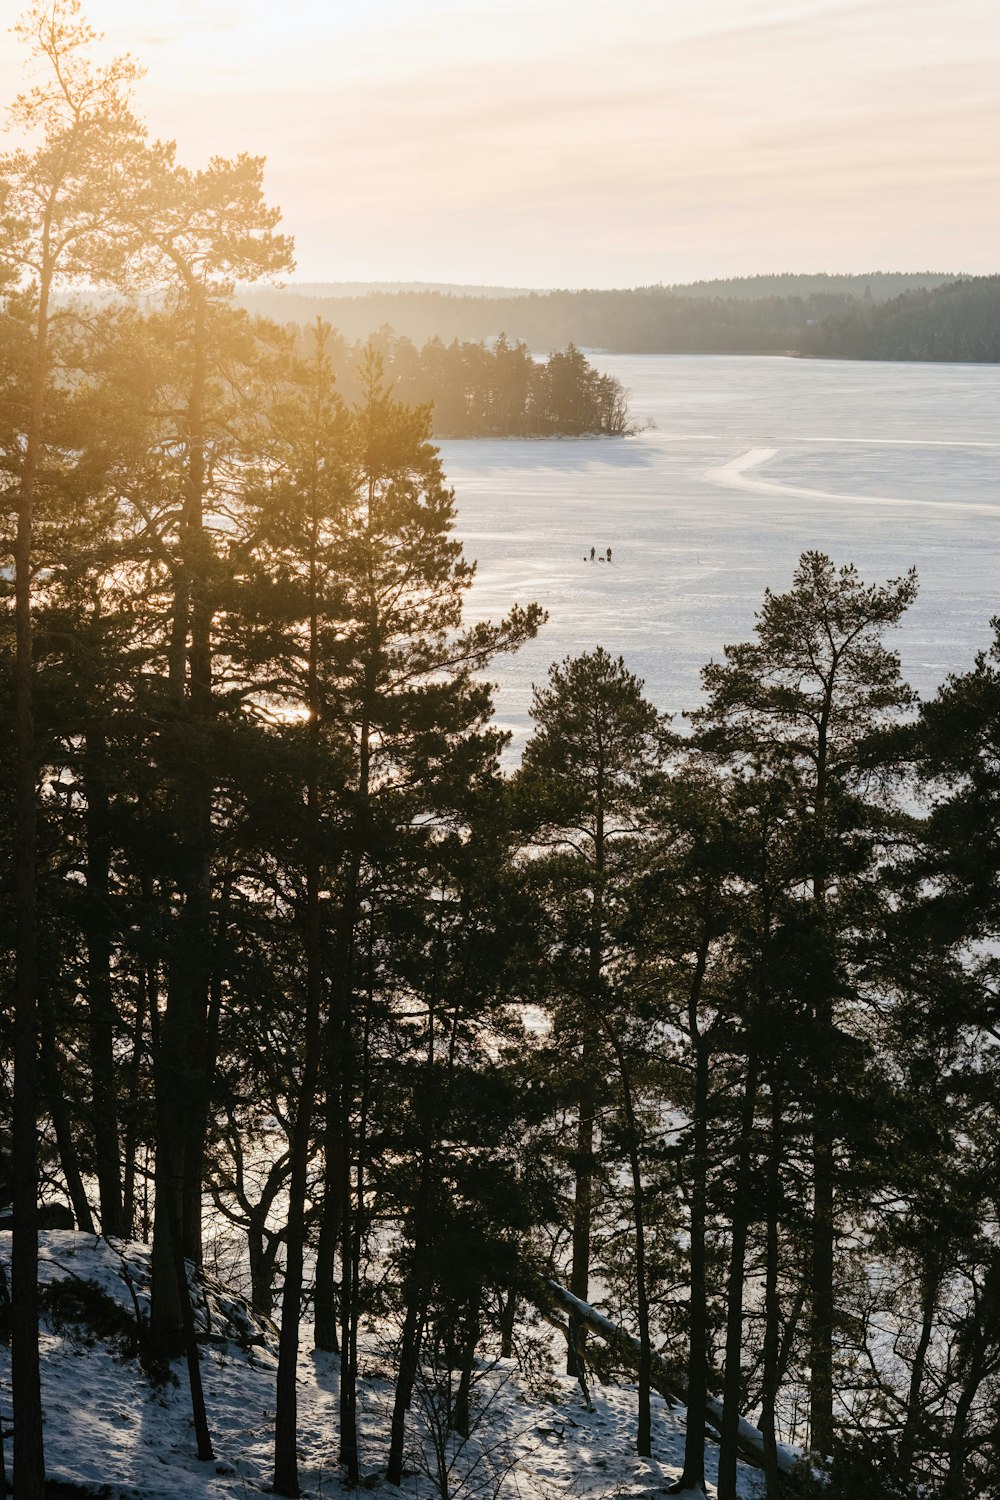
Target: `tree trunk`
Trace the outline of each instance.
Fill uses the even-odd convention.
[[[361,1202],[354,1204],[350,1172],[350,1093],[345,1086],[344,1122],[345,1158],[344,1222],[342,1234],[342,1277],[341,1310],[342,1316],[340,1406],[340,1461],[346,1471],[347,1484],[355,1486],[359,1483],[360,1467],[357,1421],[357,1401],[359,1289],[358,1282],[361,1243]]]
[[[835,1166],[833,1108],[830,1079],[817,1073],[812,1080],[813,1102],[812,1154],[813,1200],[811,1257],[811,1312],[809,1334],[810,1366],[810,1440],[813,1451],[824,1458],[832,1453],[834,1437],[834,1379],[833,1362],[835,1243]],[[813,1018],[817,1033],[817,1055],[833,1059],[835,1036],[834,997],[829,991],[829,965],[814,1001]],[[820,828],[826,800],[832,686],[828,687],[817,742],[814,819]],[[812,896],[820,933],[827,928],[827,876],[821,849],[812,876]]]
[[[313,1117],[320,1069],[322,991],[322,939],[320,901],[320,873],[319,717],[320,713],[317,580],[315,550],[310,560],[310,633],[308,667],[309,761],[307,790],[305,951],[306,965],[306,1001],[303,1070],[293,1131],[286,1242],[286,1268],[282,1299],[276,1395],[274,1490],[281,1496],[299,1495],[297,1460],[297,1369],[305,1239],[305,1205]],[[315,517],[316,490],[314,465],[312,498]]]
[[[150,1343],[156,1353],[172,1359],[182,1352],[185,1343],[181,1284],[178,1278],[178,1260],[183,1261],[183,1250],[179,1240],[183,1195],[183,1133],[179,1116],[185,1097],[180,1060],[184,1052],[178,1037],[180,1000],[176,994],[161,1020],[159,1041],[154,1062],[154,1084],[156,1115],[156,1141],[151,1280]]]
[[[699,1011],[709,951],[710,929],[706,918],[689,994],[688,1027],[694,1058],[693,1148],[691,1166],[690,1213],[690,1263],[688,1405],[683,1473],[678,1487],[682,1489],[705,1490],[705,1453],[704,1413],[707,1397],[708,1350],[707,1331],[706,1216],[708,1160],[707,1135],[708,1124],[709,1066],[708,1046],[702,1034]]]
[[[747,1246],[751,1219],[750,1184],[753,1161],[754,1122],[758,1082],[757,1060],[752,1055],[748,1060],[741,1111],[737,1169],[734,1189],[726,1309],[726,1344],[722,1416],[717,1486],[718,1500],[737,1500],[737,1435],[742,1387],[743,1307]]]
[[[969,1491],[965,1481],[965,1468],[971,1449],[968,1433],[969,1418],[984,1381],[997,1364],[996,1353],[1000,1307],[1000,1258],[988,1268],[983,1288],[975,1310],[975,1318],[959,1353],[959,1368],[962,1374],[962,1383],[948,1440],[948,1468],[941,1491],[942,1500],[964,1500]]]
[[[596,1061],[596,1043],[588,1038],[584,1043],[581,1056],[581,1086],[579,1094],[575,1157],[575,1171],[570,1289],[583,1302],[589,1298],[589,1274],[593,1203],[593,1175],[595,1120],[595,1104],[592,1076]],[[567,1374],[574,1376],[578,1375],[578,1360],[575,1343],[569,1343],[567,1354]]]
[[[45,1478],[38,1340],[37,1236],[38,1231],[37,1056],[38,1006],[37,853],[36,758],[33,699],[32,556],[34,500],[42,448],[48,365],[48,310],[52,273],[46,248],[46,262],[40,279],[32,368],[30,409],[18,501],[14,556],[16,636],[15,685],[16,791],[14,895],[15,913],[15,975],[13,1133],[13,1226],[11,1297],[13,1427],[17,1500],[43,1500]],[[47,247],[51,209],[44,225]]]
[[[183,1344],[187,1367],[198,1458],[203,1461],[211,1461],[214,1457],[209,1429],[200,1370],[200,1363],[186,1263],[182,1255],[180,1226],[176,1219],[172,1226],[172,1243],[175,1253],[175,1273],[181,1307],[181,1317]],[[176,1204],[171,1199],[170,1206],[176,1211]]]
[[[359,730],[357,801],[351,834],[347,880],[337,934],[338,971],[331,989],[334,1009],[328,1018],[323,1080],[326,1108],[324,1139],[324,1195],[317,1260],[314,1341],[318,1349],[337,1351],[334,1263],[338,1238],[341,1245],[341,1329],[351,1320],[342,1302],[350,1279],[348,1263],[351,1215],[350,1131],[353,1084],[351,1080],[355,933],[358,919],[360,883],[369,817],[370,735],[369,686],[367,682]],[[342,1359],[347,1355],[341,1338]]]
[[[162,1020],[155,1072],[157,1103],[157,1137],[150,1332],[155,1347],[177,1354],[184,1344],[182,1289],[177,1278],[177,1265],[187,1259],[201,1263],[201,1117],[205,1106],[206,1028],[212,967],[210,953],[210,902],[211,784],[205,741],[211,703],[211,615],[206,596],[209,546],[203,523],[205,476],[205,399],[207,375],[207,339],[204,292],[192,287],[193,365],[184,432],[187,460],[179,562],[175,571],[168,682],[175,716],[172,732],[188,741],[174,791],[174,818],[181,854],[182,907],[170,948],[166,1010]],[[190,662],[189,693],[185,693]]]
[[[155,966],[142,965],[138,976],[132,1035],[132,1046],[128,1075],[128,1087],[125,1110],[123,1201],[123,1235],[128,1238],[135,1232],[135,1196],[136,1156],[139,1127],[140,1101],[140,1086],[142,1070],[142,1052],[147,1010],[152,1016],[157,1006],[157,984]]]
[[[933,1328],[939,1292],[940,1274],[937,1261],[930,1257],[923,1278],[921,1305],[921,1329],[910,1374],[905,1419],[898,1450],[898,1466],[899,1476],[904,1485],[910,1483],[918,1433],[925,1424],[925,1415],[920,1406],[920,1395]]]
[[[501,1346],[500,1355],[502,1359],[512,1359],[514,1355],[514,1332],[517,1314],[518,1300],[516,1291],[510,1290],[505,1297],[501,1296],[499,1319],[499,1330],[501,1338]]]
[[[430,1205],[432,1186],[432,1155],[429,1142],[425,1140],[417,1195],[414,1207],[415,1235],[392,1415],[386,1477],[388,1482],[397,1486],[401,1485],[405,1432],[405,1416],[410,1407],[418,1370],[426,1304],[426,1264],[429,1252]],[[433,1059],[433,1039],[430,1045],[430,1058]]]
[[[74,1135],[59,1073],[58,1054],[55,1038],[55,1018],[51,995],[46,984],[40,982],[38,992],[41,1039],[40,1076],[42,1105],[47,1108],[54,1126],[61,1165],[77,1226],[86,1233],[93,1234],[95,1227],[80,1168]]]
[[[403,1326],[390,1431],[390,1444],[386,1473],[387,1482],[398,1487],[402,1482],[402,1471],[405,1435],[405,1417],[411,1403],[419,1364],[424,1314],[422,1291],[414,1281],[411,1285]]]
[[[181,1234],[184,1257],[200,1266],[202,1258],[201,1222],[204,1143],[210,1081],[208,1032],[213,972],[211,916],[211,863],[213,785],[209,738],[213,714],[212,691],[212,612],[211,597],[212,547],[204,522],[207,435],[205,410],[208,358],[205,293],[199,288],[192,297],[194,359],[186,419],[187,467],[183,530],[190,635],[188,697],[182,720],[192,739],[182,775],[182,803],[178,809],[185,866],[184,898],[179,937],[183,951],[175,956],[182,991],[182,1027],[187,1033],[184,1082],[185,1102],[181,1168]]]
[[[111,849],[107,780],[107,741],[101,727],[91,723],[85,736],[84,775],[87,808],[86,831],[88,1029],[95,1169],[98,1182],[101,1228],[104,1235],[121,1236],[124,1227],[121,1162],[118,1116],[118,1090],[114,1051],[117,1015],[112,992]]]
[[[595,1114],[595,1078],[598,1060],[598,1048],[595,1034],[601,1018],[601,986],[603,970],[603,911],[605,855],[604,798],[603,766],[598,766],[594,842],[593,901],[588,949],[585,1022],[587,1029],[582,1049],[577,1133],[570,1289],[581,1301],[588,1302],[593,1206]],[[567,1352],[567,1374],[580,1375],[578,1352],[581,1357],[585,1346],[585,1331],[581,1328],[578,1340],[570,1340]]]
[[[833,1414],[834,1394],[833,1356],[834,1296],[834,1150],[826,1101],[818,1104],[818,1115],[813,1133],[813,1205],[811,1275],[812,1294],[810,1332],[810,1421],[811,1447],[821,1458],[832,1453],[834,1434]],[[818,1082],[819,1089],[825,1093],[825,1084]]]
[[[465,1440],[470,1437],[470,1402],[476,1350],[480,1335],[481,1289],[477,1289],[470,1299],[467,1310],[465,1336],[462,1347],[460,1376],[452,1416],[452,1429]]]
[[[942,1500],[966,1500],[968,1493],[964,1481],[964,1471],[968,1453],[967,1429],[970,1414],[983,1377],[981,1370],[975,1365],[966,1378],[959,1396],[951,1429],[948,1439],[948,1468],[941,1491]]]
[[[327,1061],[326,1068],[327,1085],[324,1098],[323,1167],[324,1190],[315,1265],[314,1320],[313,1340],[315,1349],[337,1353],[340,1347],[337,1331],[337,1305],[335,1271],[336,1250],[343,1221],[343,1145],[340,1132],[340,1109],[338,1095],[332,1084],[339,1069]],[[333,1023],[331,1019],[327,1024],[331,1032]]]
[[[646,1266],[644,1206],[638,1121],[636,1117],[629,1069],[624,1049],[609,1023],[604,1025],[617,1061],[622,1085],[623,1110],[625,1117],[632,1188],[632,1200],[635,1240],[636,1297],[639,1339],[636,1452],[648,1458],[651,1454],[651,1345]],[[569,1339],[571,1349],[577,1340]]]
[[[778,1291],[779,1261],[779,1218],[781,1203],[780,1163],[781,1143],[781,1112],[772,1077],[770,1081],[771,1095],[771,1126],[768,1158],[765,1299],[764,1363],[761,1421],[767,1500],[778,1500],[779,1490],[775,1410],[778,1390],[780,1347],[780,1307]]]
[[[319,1025],[321,978],[314,938],[318,937],[318,889],[310,870],[309,891],[314,898],[307,921],[308,936],[306,1030],[302,1079],[293,1132],[286,1245],[286,1267],[282,1299],[276,1394],[274,1489],[281,1496],[296,1496],[300,1493],[297,1466],[297,1365],[302,1292],[305,1230],[305,1204],[312,1118],[319,1067]]]

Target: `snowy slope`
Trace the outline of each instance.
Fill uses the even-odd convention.
[[[196,1460],[185,1372],[179,1360],[166,1384],[150,1379],[137,1360],[117,1355],[79,1324],[49,1319],[42,1340],[46,1451],[48,1475],[110,1500],[242,1497],[269,1488],[272,1460],[276,1330],[217,1283],[197,1282],[195,1289],[203,1343],[202,1370],[216,1459],[206,1463]],[[479,1373],[470,1439],[464,1446],[452,1437],[435,1459],[436,1387],[429,1381],[415,1402],[404,1492],[412,1500],[429,1500],[444,1493],[441,1469],[446,1467],[448,1500],[549,1500],[661,1494],[681,1472],[684,1418],[654,1396],[654,1458],[645,1461],[634,1456],[635,1391],[627,1386],[593,1387],[590,1412],[575,1380],[553,1376],[544,1395],[528,1388],[511,1362],[498,1361]],[[97,1284],[129,1314],[148,1312],[149,1247],[112,1243],[76,1232],[48,1232],[40,1239],[42,1285],[65,1280]],[[337,1459],[338,1359],[309,1351],[305,1336],[299,1370],[300,1480],[307,1495],[319,1497],[341,1489]],[[392,1396],[388,1353],[372,1333],[361,1356],[360,1421],[364,1489],[381,1489]],[[6,1428],[10,1415],[10,1351],[0,1345],[0,1404]],[[760,1475],[741,1468],[741,1492],[748,1500],[764,1493]],[[0,1232],[0,1259],[9,1267],[11,1235]],[[714,1478],[714,1449],[708,1448],[709,1478]]]

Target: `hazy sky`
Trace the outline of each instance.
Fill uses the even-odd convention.
[[[297,242],[297,280],[425,279],[529,285],[624,285],[773,270],[959,269],[976,272],[1000,271],[1000,0],[564,0],[90,0],[86,11],[112,48],[131,50],[149,69],[137,99],[155,134],[176,138],[186,162],[248,150],[268,157],[267,189]],[[0,42],[0,93],[6,101],[19,88],[20,48],[7,33]]]

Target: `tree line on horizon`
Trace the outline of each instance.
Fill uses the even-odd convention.
[[[720,1496],[735,1500],[742,1413],[760,1426],[767,1491],[969,1499],[997,1488],[1000,1397],[1000,1182],[996,1169],[1000,642],[919,706],[886,639],[916,592],[912,574],[879,586],[806,552],[787,592],[766,594],[754,637],[704,669],[705,700],[686,733],[664,720],[625,663],[599,647],[555,665],[532,699],[533,731],[517,770],[504,770],[489,676],[544,624],[537,603],[470,626],[461,609],[472,579],[425,407],[399,400],[377,348],[366,349],[353,392],[338,388],[323,323],[305,340],[232,306],[232,282],[283,272],[292,255],[250,156],[189,172],[128,110],[129,63],[96,66],[76,0],[39,0],[21,28],[37,59],[57,66],[15,109],[42,140],[0,161],[7,227],[0,344],[3,585],[0,636],[2,1046],[0,1195],[13,1199],[12,1274],[0,1287],[0,1323],[11,1339],[17,1500],[44,1496],[37,1262],[38,1191],[64,1195],[81,1230],[152,1240],[152,1309],[140,1335],[148,1369],[185,1357],[198,1456],[213,1454],[187,1270],[211,1260],[209,1204],[243,1243],[252,1301],[280,1318],[273,1488],[298,1494],[296,1363],[302,1333],[340,1357],[338,1437],[345,1479],[359,1483],[358,1379],[366,1339],[381,1336],[394,1391],[385,1480],[401,1482],[412,1406],[422,1381],[440,1379],[457,1442],[475,1421],[475,1371],[487,1357],[526,1358],[532,1316],[550,1276],[585,1304],[597,1293],[637,1348],[636,1450],[651,1452],[653,1362],[679,1370],[690,1410],[683,1484],[704,1489],[704,1408],[719,1396]],[[78,281],[155,291],[154,305],[72,309],[53,295]],[[777,1444],[788,1438],[833,1461],[833,1479],[782,1475]],[[567,1366],[613,1375],[616,1357],[567,1324]]]
[[[754,277],[680,287],[536,292],[498,297],[457,296],[437,291],[377,292],[348,297],[305,297],[294,289],[240,289],[239,297],[247,306],[283,322],[307,323],[318,314],[335,324],[351,340],[364,339],[385,323],[413,342],[492,339],[501,329],[535,349],[565,348],[567,344],[614,353],[800,354],[832,358],[993,362],[1000,360],[1000,277],[949,278],[902,273],[873,273],[871,277],[797,276]]]

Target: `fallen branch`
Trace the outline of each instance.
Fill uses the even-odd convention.
[[[541,1300],[547,1296],[567,1312],[570,1317],[599,1337],[615,1351],[629,1368],[636,1368],[639,1356],[639,1341],[622,1327],[554,1281],[546,1279]],[[682,1374],[653,1351],[651,1358],[651,1386],[671,1404],[686,1404],[686,1382]],[[760,1467],[764,1461],[764,1439],[761,1431],[741,1415],[738,1419],[737,1444],[743,1456],[755,1466]],[[789,1474],[803,1457],[798,1451],[785,1445],[777,1444],[777,1465],[780,1472]],[[723,1415],[723,1403],[715,1397],[708,1397],[705,1408],[705,1419],[712,1429],[720,1427]]]

